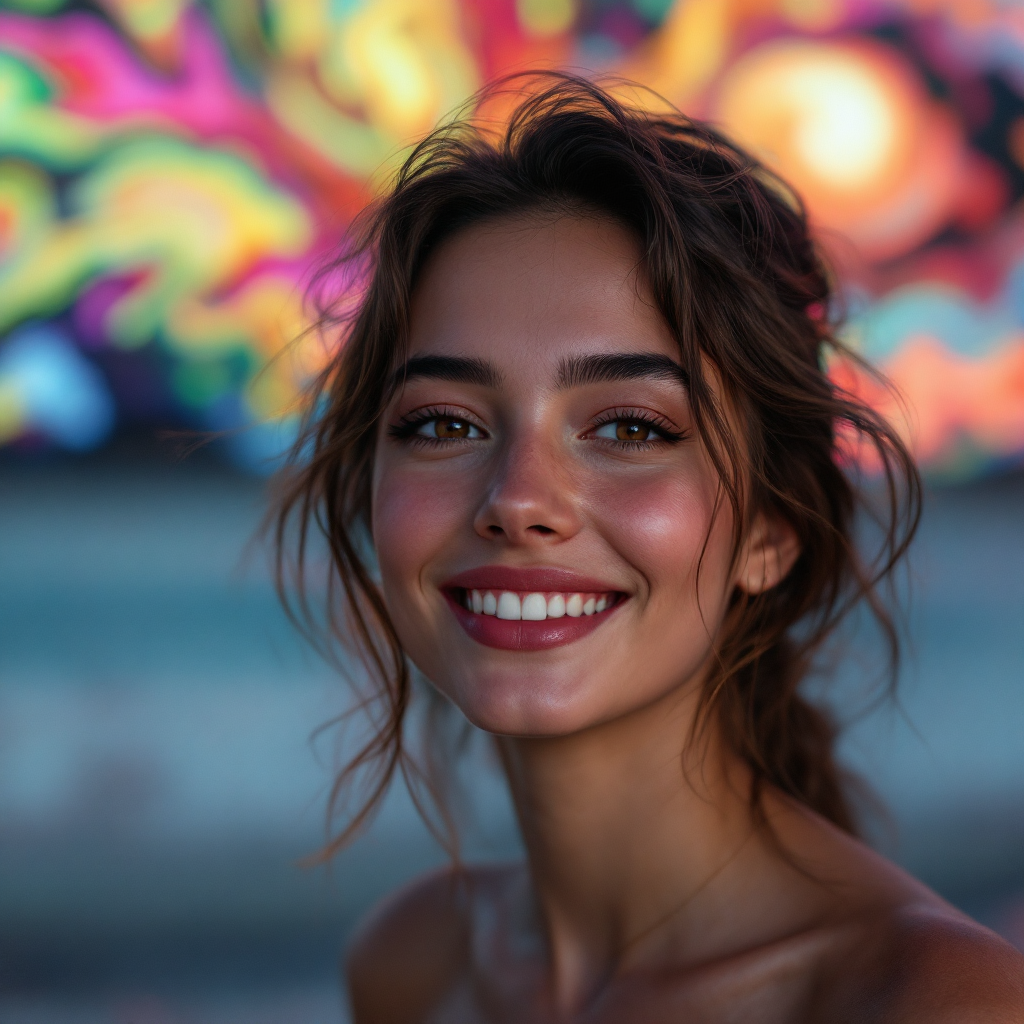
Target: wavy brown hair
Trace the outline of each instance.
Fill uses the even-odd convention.
[[[756,511],[783,518],[797,532],[801,554],[783,582],[763,594],[734,593],[717,644],[717,662],[704,684],[701,723],[714,725],[753,774],[752,811],[760,816],[764,787],[774,786],[850,832],[856,829],[846,780],[834,758],[835,727],[829,717],[799,692],[817,654],[849,611],[863,601],[880,624],[895,681],[899,636],[879,591],[910,543],[920,511],[920,483],[912,458],[892,426],[828,377],[828,362],[838,357],[872,373],[836,336],[831,277],[809,234],[806,213],[790,188],[714,129],[665,105],[656,112],[626,103],[623,83],[608,88],[564,73],[516,76],[486,90],[466,110],[428,135],[407,157],[389,190],[356,222],[343,252],[315,282],[319,328],[338,341],[337,353],[311,388],[302,433],[282,477],[275,515],[279,588],[293,614],[308,625],[314,620],[307,584],[310,539],[318,531],[329,548],[325,628],[329,636],[357,651],[370,673],[363,704],[370,712],[371,734],[337,777],[332,803],[359,778],[367,786],[347,827],[326,849],[339,848],[378,806],[395,774],[416,771],[406,746],[411,671],[374,575],[369,533],[375,440],[395,370],[405,360],[411,298],[424,263],[446,238],[480,221],[545,212],[609,216],[627,227],[638,241],[643,273],[688,375],[694,423],[720,477],[720,499],[733,507],[735,552]],[[855,517],[864,497],[850,476],[850,444],[869,448],[881,472],[871,505],[882,525],[878,552],[867,558],[854,542]],[[735,435],[708,381],[706,362],[714,367],[741,437]],[[480,111],[515,93],[509,117],[488,122]]]

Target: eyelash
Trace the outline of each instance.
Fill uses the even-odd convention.
[[[434,420],[446,418],[466,422],[485,433],[484,429],[470,417],[450,407],[439,406],[418,409],[404,417],[397,423],[388,428],[388,435],[397,440],[432,447],[449,445],[475,439],[449,438],[432,438],[416,433],[422,426]]]
[[[587,435],[591,435],[607,424],[622,421],[644,425],[657,432],[658,438],[639,441],[629,441],[600,438],[602,442],[620,450],[648,450],[656,447],[658,443],[676,444],[685,439],[688,434],[673,429],[665,418],[656,415],[647,410],[628,408],[617,408],[606,412],[587,429]],[[472,439],[448,438],[433,438],[417,433],[422,426],[434,420],[445,418],[466,421],[486,434],[484,428],[462,413],[449,407],[440,406],[416,410],[388,428],[388,434],[394,439],[433,447],[444,446]]]
[[[632,408],[617,408],[606,411],[590,428],[587,433],[592,434],[607,424],[622,421],[646,426],[657,432],[658,438],[640,441],[616,440],[604,437],[599,440],[621,450],[647,450],[655,447],[660,443],[673,445],[685,440],[687,433],[678,431],[672,427],[668,420],[647,410]]]

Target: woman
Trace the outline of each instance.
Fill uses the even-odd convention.
[[[339,355],[319,382],[281,510],[279,540],[292,517],[322,526],[331,547],[337,628],[357,644],[378,682],[378,732],[348,770],[379,769],[367,813],[408,755],[402,744],[412,665],[498,747],[528,852],[525,865],[447,869],[411,885],[374,914],[353,943],[347,969],[357,1023],[432,1021],[1024,1021],[1024,958],[860,842],[833,750],[833,728],[797,691],[814,655],[852,604],[865,599],[893,635],[875,590],[904,551],[917,516],[917,477],[907,451],[886,423],[831,384],[823,368],[830,354],[852,359],[831,333],[829,281],[793,194],[724,138],[674,112],[647,116],[583,79],[543,75],[500,134],[469,118],[440,128],[419,146],[367,221],[350,265],[363,270]],[[852,543],[856,494],[843,468],[854,445],[873,448],[889,493],[886,545],[878,563],[866,564]]]

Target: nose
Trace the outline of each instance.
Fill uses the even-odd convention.
[[[474,519],[474,528],[479,535],[490,540],[504,540],[512,545],[543,546],[567,540],[580,530],[578,505],[570,471],[557,446],[540,440],[510,439],[501,454]]]

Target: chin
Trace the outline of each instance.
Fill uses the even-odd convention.
[[[494,735],[532,737],[558,737],[578,732],[608,717],[601,713],[599,695],[594,692],[593,685],[576,676],[568,679],[524,666],[512,669],[483,671],[439,687],[474,726]]]

